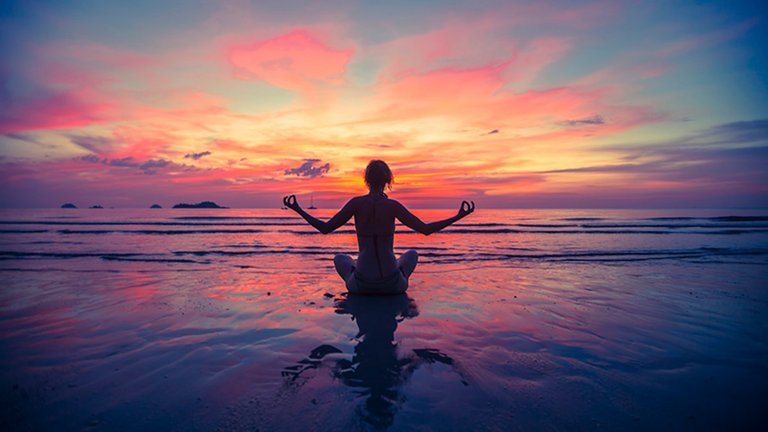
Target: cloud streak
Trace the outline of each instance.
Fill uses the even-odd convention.
[[[595,115],[593,116],[585,117],[585,118],[569,120],[565,120],[559,123],[565,126],[572,127],[596,125],[601,125],[605,124],[604,118],[600,115]]]

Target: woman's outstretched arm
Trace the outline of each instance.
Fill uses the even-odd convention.
[[[429,235],[442,229],[456,222],[474,211],[475,207],[474,202],[462,201],[461,207],[456,215],[447,219],[430,223],[425,223],[412,213],[404,206],[398,202],[396,216],[402,223],[415,231],[425,235]]]
[[[353,216],[352,201],[347,202],[342,209],[327,222],[322,221],[309,214],[300,207],[294,194],[283,198],[283,204],[296,212],[301,216],[311,225],[316,229],[323,234],[327,234],[334,231],[338,228],[346,223]]]

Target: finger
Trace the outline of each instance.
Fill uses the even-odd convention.
[[[288,196],[282,198],[282,200],[283,204],[286,205],[287,205],[287,197]]]
[[[475,205],[474,201],[471,201],[471,211],[473,212],[475,209]]]

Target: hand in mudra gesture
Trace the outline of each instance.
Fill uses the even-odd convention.
[[[462,218],[468,215],[473,212],[474,212],[475,208],[475,204],[474,201],[466,202],[468,201],[462,201],[462,202],[461,206],[458,212],[458,217]]]
[[[296,195],[288,195],[290,196],[285,196],[283,199],[283,204],[287,207],[295,211],[299,211],[300,207],[295,196]]]

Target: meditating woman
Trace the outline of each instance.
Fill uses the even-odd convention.
[[[297,212],[311,225],[323,234],[328,234],[343,225],[354,215],[359,251],[357,262],[347,255],[338,254],[334,259],[335,268],[344,281],[349,292],[360,294],[402,294],[408,287],[408,280],[417,265],[418,255],[415,250],[409,250],[396,260],[393,249],[395,226],[395,218],[414,231],[427,235],[434,233],[456,222],[474,211],[475,207],[474,202],[463,201],[457,214],[445,220],[429,223],[425,223],[413,214],[403,205],[397,201],[389,198],[384,192],[385,187],[391,190],[393,175],[387,164],[380,160],[372,160],[365,170],[365,181],[369,189],[369,194],[353,198],[345,204],[343,208],[326,223],[310,215],[300,207],[294,195],[284,197],[283,202],[285,206]]]

